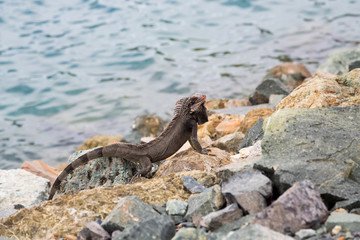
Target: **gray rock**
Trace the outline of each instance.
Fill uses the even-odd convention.
[[[243,148],[248,147],[253,145],[258,141],[262,139],[264,134],[263,127],[263,119],[261,116],[258,121],[248,130],[244,138],[241,142],[237,149],[237,151],[238,151]]]
[[[72,173],[67,176],[61,184],[60,189],[58,192],[61,193],[73,194],[81,190],[90,189],[103,185],[125,184],[129,182],[133,176],[133,172],[136,172],[136,165],[133,163],[124,159],[116,157],[104,157],[89,161],[88,163],[75,169]],[[93,149],[88,150],[79,151],[72,154],[69,158],[69,162],[72,162],[80,156]]]
[[[229,134],[222,137],[216,140],[212,145],[213,146],[219,148],[228,152],[236,152],[237,149],[239,145],[239,143],[241,143],[244,138],[245,135],[243,133],[239,132],[234,132],[236,133]]]
[[[342,227],[342,231],[344,232],[348,231],[352,232],[353,231],[360,231],[360,215],[348,213],[337,212],[333,212],[326,221],[325,226],[327,230],[327,231],[331,231],[336,225],[340,225]]]
[[[231,231],[235,231],[245,227],[245,226],[249,225],[251,221],[255,218],[255,214],[251,214],[253,215],[247,215],[240,218],[231,222],[225,224],[221,226],[213,231],[215,233],[227,233]]]
[[[22,169],[13,169],[11,170],[0,170],[0,218],[4,218],[16,212],[19,208],[21,206],[28,208],[34,207],[43,201],[47,200],[50,184],[49,180],[29,172]]]
[[[360,60],[356,60],[358,61],[351,62],[349,65],[348,70],[349,72],[353,70],[353,69],[360,68]]]
[[[139,198],[136,196],[128,196],[121,198],[116,206],[108,216],[104,220],[102,224],[101,224],[104,229],[110,233],[116,230],[122,230],[126,228],[130,227],[136,223],[145,221],[146,220],[151,219],[157,216],[160,216],[151,206],[145,203]]]
[[[260,240],[292,240],[293,238],[272,230],[266,227],[256,224],[254,225],[252,224],[242,229],[236,231],[230,232],[226,235],[227,236],[221,239],[224,240],[239,240],[237,239],[246,240],[255,240],[253,239]]]
[[[353,106],[349,107],[341,107],[317,109],[284,109],[276,112],[264,122],[264,137],[262,141],[262,145],[263,157],[253,166],[256,168],[266,172],[271,178],[275,187],[282,193],[294,183],[299,180],[310,179],[318,188],[324,200],[328,206],[333,206],[337,201],[353,199],[359,194],[360,172],[360,132],[354,129],[360,129],[360,121],[355,121],[355,119],[360,119],[360,106]],[[276,171],[273,166],[277,166]]]
[[[134,132],[138,132],[141,136],[146,137],[155,137],[159,135],[164,129],[165,126],[167,122],[160,118],[160,117],[152,115],[153,114],[149,114],[145,115],[137,116],[134,120],[132,125],[132,129]]]
[[[205,191],[206,189],[203,184],[198,182],[197,180],[190,176],[186,176],[182,178],[183,183],[185,188],[191,192],[192,193],[200,193]]]
[[[212,231],[227,223],[232,222],[238,219],[243,215],[242,210],[238,207],[236,203],[230,205],[225,208],[209,214],[203,217],[200,222],[200,226],[210,230]]]
[[[219,210],[224,204],[224,199],[221,193],[221,189],[219,185],[214,185],[214,186],[199,194],[194,196],[190,197],[188,201],[188,209],[186,214],[185,217],[188,221],[191,221],[193,216],[204,216],[212,212]]]
[[[270,95],[269,100],[269,104],[273,106],[275,108],[278,103],[284,98],[288,95],[275,94],[271,94],[273,95]]]
[[[353,195],[351,199],[347,200],[341,201],[336,202],[335,206],[331,209],[333,210],[341,208],[347,209],[345,210],[350,211],[357,208],[360,208],[360,194],[356,194],[358,195]]]
[[[125,240],[142,239],[146,240],[147,239],[152,239],[167,240],[172,238],[175,234],[175,226],[173,222],[169,216],[165,215],[160,216],[143,221],[134,224],[130,227],[127,228],[119,234],[117,234],[113,240]]]
[[[228,204],[230,204],[235,201],[241,204],[238,200],[241,200],[241,195],[252,191],[256,191],[260,193],[263,197],[268,198],[272,193],[272,184],[269,178],[263,175],[259,171],[255,170],[249,170],[244,172],[233,175],[228,181],[222,183],[222,192]]]
[[[300,240],[307,239],[311,237],[316,236],[316,231],[312,229],[302,229],[298,231],[295,234],[295,238],[296,240]]]
[[[184,201],[176,200],[168,200],[167,204],[166,205],[166,212],[170,215],[175,215],[184,216],[186,212],[188,205],[188,203]]]
[[[268,78],[263,81],[256,87],[255,91],[249,98],[250,102],[255,105],[258,104],[268,103],[270,95],[274,94],[283,95],[287,95],[290,93],[290,89],[286,86],[284,85],[280,79],[274,78]]]
[[[349,69],[354,67],[353,63],[360,60],[360,47],[353,49],[348,49],[344,50],[336,51],[330,54],[325,63],[317,69],[321,70],[338,75],[340,75],[349,71]]]
[[[328,216],[328,211],[319,194],[314,185],[310,181],[306,180],[295,184],[263,211],[257,214],[255,218],[252,222],[258,224],[268,227],[276,231],[284,233],[290,233],[294,234],[301,229],[315,227],[324,222]]]
[[[108,232],[105,231],[100,224],[95,221],[94,221],[87,223],[83,229],[79,232],[77,239],[80,240],[85,240],[89,239],[94,240],[104,240],[111,239],[111,237]]]
[[[200,240],[198,239],[205,240],[215,240],[222,239],[221,236],[225,234],[218,234],[206,233],[203,229],[187,228],[181,228],[172,239],[173,240]]]

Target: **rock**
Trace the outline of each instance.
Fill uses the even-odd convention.
[[[360,227],[360,215],[348,213],[337,212],[333,212],[329,217],[325,223],[325,228],[326,226],[327,231],[330,231],[337,225],[341,226],[343,232],[349,231],[351,232],[354,231],[358,231],[360,230],[359,225]]]
[[[349,67],[352,63],[360,60],[360,47],[353,49],[349,49],[336,51],[330,54],[325,63],[318,68],[319,69],[330,73],[339,75],[340,74],[345,73],[349,71]]]
[[[268,78],[264,80],[256,87],[256,88],[254,93],[249,97],[250,102],[254,105],[259,104],[268,103],[270,95],[274,94],[287,95],[291,92],[291,89],[284,85],[281,80],[280,80],[276,78]]]
[[[223,209],[210,213],[202,218],[200,222],[200,226],[210,230],[212,231],[225,224],[231,222],[238,219],[243,215],[242,210],[238,207],[236,203],[230,205]]]
[[[75,150],[77,151],[86,150],[102,146],[111,145],[109,144],[118,143],[121,139],[122,141],[122,136],[110,135],[101,135],[99,136],[95,136],[88,139],[79,147]]]
[[[111,237],[108,232],[107,232],[102,228],[100,224],[95,221],[93,221],[88,223],[87,223],[83,229],[79,232],[77,239],[80,240],[89,240],[87,239],[96,240],[104,240],[111,239]]]
[[[288,95],[275,94],[273,94],[269,96],[269,104],[270,104],[272,109],[275,109],[278,104],[279,104],[281,100],[287,96]]]
[[[255,215],[255,214],[251,215],[246,215],[238,219],[227,223],[221,226],[213,231],[215,233],[227,233],[231,231],[235,231],[239,229],[243,228],[249,225],[252,220],[254,219]]]
[[[225,117],[227,115],[221,114],[211,114],[208,118],[208,122],[198,126],[198,131],[197,133],[199,138],[209,137],[213,139],[216,137],[216,128],[221,122]]]
[[[256,123],[247,131],[245,136],[240,145],[239,145],[237,150],[240,151],[240,149],[254,145],[255,143],[256,142],[262,139],[264,134],[263,127],[263,119],[261,116]]]
[[[51,184],[53,184],[59,173],[60,172],[56,169],[38,160],[35,160],[31,162],[27,161],[23,162],[23,163],[20,168],[32,173],[36,175],[47,179],[50,180]]]
[[[246,170],[248,170],[252,169],[254,164],[262,157],[261,146],[261,141],[258,141],[252,146],[246,148],[242,148],[239,153],[240,154],[232,155],[231,158],[231,162],[233,163],[224,166],[218,169],[217,170],[215,174],[216,174],[217,178],[218,178],[223,181],[227,181],[230,177],[237,173],[240,173]]]
[[[262,175],[259,171],[253,170],[249,170],[241,173],[236,174],[229,178],[228,181],[222,183],[222,192],[225,197],[227,204],[231,204],[236,201],[243,209],[251,214],[255,213],[260,211],[266,207],[266,202],[264,198],[270,197],[272,193],[272,184],[270,180],[266,176]]]
[[[207,185],[214,184],[216,178],[212,175],[204,172],[196,171],[191,171],[174,174],[170,174],[164,177],[146,180],[142,182],[131,184],[121,184],[82,191],[74,195],[63,195],[52,201],[48,201],[44,202],[39,206],[29,209],[22,209],[13,215],[7,218],[0,219],[0,231],[3,236],[12,238],[29,239],[45,239],[66,237],[68,235],[76,235],[83,227],[85,223],[99,219],[103,220],[114,208],[119,198],[132,195],[137,196],[146,203],[160,205],[164,204],[170,199],[175,199],[185,201],[189,198],[190,194],[183,186],[182,178],[185,176],[192,176],[198,181]]]
[[[228,108],[243,106],[250,106],[251,104],[248,98],[245,98],[240,100],[236,99],[217,99],[207,100],[205,104],[206,108],[209,110],[221,109]]]
[[[353,199],[358,199],[359,194],[360,172],[359,166],[360,162],[360,132],[353,129],[360,129],[360,122],[350,119],[360,119],[360,106],[354,106],[350,107],[343,107],[320,109],[284,109],[275,113],[264,122],[264,137],[262,141],[262,147],[263,157],[257,161],[254,167],[266,172],[269,177],[273,180],[273,184],[278,190],[280,194],[297,181],[308,179],[312,181],[318,188],[324,200],[329,207],[333,206],[337,201]]]
[[[140,239],[152,239],[167,240],[172,238],[175,234],[175,226],[173,222],[169,216],[165,215],[160,215],[160,216],[136,223],[126,229],[114,238],[111,239],[116,240],[124,240],[129,239],[127,240]]]
[[[210,153],[216,155],[214,156],[201,154],[191,149],[176,154],[172,157],[167,159],[159,168],[154,177],[164,176],[171,173],[194,170],[206,171],[213,172],[217,168],[230,163],[230,154],[224,151],[217,148],[210,148],[211,152]]]
[[[284,233],[290,233],[294,234],[301,229],[316,227],[321,223],[325,222],[328,216],[328,212],[327,209],[314,185],[310,181],[306,180],[301,182],[296,183],[268,207],[262,212],[258,213],[251,223],[259,224],[270,228],[276,231]]]
[[[360,89],[360,69],[355,69],[350,72],[342,76],[337,76],[329,73],[318,71],[310,78],[309,78],[302,84],[293,91],[277,105],[276,109],[293,108],[322,108],[338,106],[346,106],[358,104],[360,103],[360,99],[359,95]]]
[[[295,234],[295,239],[300,240],[311,238],[311,237],[316,236],[316,231],[312,229],[302,229],[298,231]]]
[[[80,190],[89,189],[104,185],[106,186],[115,184],[128,183],[133,176],[133,172],[136,172],[136,167],[135,163],[116,157],[105,157],[96,159],[90,161],[86,164],[77,168],[62,181],[59,192],[55,196],[59,193],[74,194]],[[79,151],[72,154],[69,158],[69,162],[76,160],[80,156],[93,149],[90,150]]]
[[[288,87],[292,90],[298,86],[307,78],[311,76],[311,75],[307,68],[302,64],[298,63],[288,62],[274,67],[270,69],[264,78],[264,79],[271,78],[277,78],[281,80],[284,85]]]
[[[142,136],[145,137],[157,137],[164,130],[166,123],[166,122],[159,117],[149,114],[147,115],[142,115],[135,118],[133,122],[132,129],[137,132]]]
[[[260,240],[292,240],[293,238],[274,231],[266,227],[256,224],[251,224],[251,225],[236,231],[230,232],[226,235],[227,236],[221,239],[224,240],[239,240],[237,239],[246,240],[255,240],[253,239]]]
[[[50,185],[50,181],[42,177],[37,176],[34,174],[29,172],[22,169],[13,169],[11,170],[0,170],[0,204],[1,202],[0,211],[0,218],[5,218],[17,211],[19,205],[20,205],[26,208],[30,208],[35,206],[39,204],[43,201],[47,199]]]
[[[136,196],[128,196],[119,200],[118,204],[116,206],[107,217],[103,220],[102,226],[107,232],[111,233],[116,230],[120,230],[121,231],[128,227],[132,226],[134,223],[141,222],[154,217],[158,217],[159,215],[151,206],[145,203],[139,198]]]
[[[209,233],[206,233],[203,229],[187,228],[181,228],[172,239],[173,240],[200,240],[198,239],[205,240],[213,240],[222,239],[219,237],[217,237],[217,235]]]
[[[216,131],[216,138],[219,138],[232,133],[237,132],[239,131],[241,122],[244,118],[243,116],[239,115],[226,115],[222,120],[216,127],[215,129]]]
[[[249,129],[261,118],[265,118],[264,119],[269,116],[275,111],[270,108],[260,108],[249,111],[247,114],[246,114],[244,119],[241,122],[240,127],[240,131],[246,134]]]
[[[360,194],[355,194],[357,195],[353,195],[351,199],[340,201],[336,202],[335,207],[334,205],[333,209],[343,208],[347,210],[348,211],[358,208],[360,208]]]
[[[234,152],[236,151],[239,144],[243,139],[245,135],[243,133],[239,132],[234,132],[236,133],[229,134],[222,137],[216,140],[212,145],[213,146],[219,148],[228,152]]]
[[[250,192],[245,192],[240,195],[239,194],[236,198],[236,201],[246,212],[250,214],[254,214],[259,212],[266,208],[267,205],[266,202],[265,198],[257,191],[248,191]]]
[[[184,216],[186,212],[188,205],[188,203],[184,201],[176,200],[168,200],[167,204],[166,205],[166,212],[170,215],[177,215]]]
[[[184,186],[184,187],[192,193],[197,193],[204,192],[206,189],[203,184],[202,184],[198,182],[193,178],[190,176],[186,176],[182,179],[183,180]]]
[[[348,67],[349,68],[348,71],[352,71],[353,69],[360,68],[360,60],[356,60],[358,61],[351,62]]]
[[[216,185],[212,187],[206,190],[206,191],[194,196],[190,197],[188,201],[188,209],[185,218],[190,221],[193,217],[198,216],[204,216],[212,212],[219,210],[224,204],[224,199],[221,193],[221,189],[219,185]]]
[[[331,231],[331,233],[332,235],[336,235],[340,233],[342,229],[343,228],[339,225],[338,225],[334,226],[334,227]]]

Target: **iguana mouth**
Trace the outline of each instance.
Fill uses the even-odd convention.
[[[202,103],[206,101],[206,95],[199,93],[197,93],[193,95],[197,98],[197,99],[196,103],[200,103],[201,102]]]

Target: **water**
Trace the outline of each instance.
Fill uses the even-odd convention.
[[[178,98],[197,92],[207,93],[208,98],[241,98],[248,95],[261,80],[266,70],[282,62],[291,60],[305,64],[313,72],[330,52],[339,48],[349,48],[358,46],[360,37],[360,2],[355,0],[316,1],[304,0],[293,1],[283,0],[266,1],[246,0],[202,0],[182,1],[174,0],[86,1],[69,0],[55,1],[35,0],[31,1],[3,0],[0,4],[0,169],[18,168],[23,161],[38,159],[55,166],[66,160],[68,155],[88,137],[104,134],[125,135],[130,132],[131,122],[135,116],[146,113],[154,113],[168,119],[172,113],[173,106]]]

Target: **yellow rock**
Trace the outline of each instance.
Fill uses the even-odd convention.
[[[7,218],[0,219],[0,232],[2,236],[17,239],[43,239],[58,238],[62,237],[67,238],[71,238],[76,235],[84,226],[87,222],[99,219],[103,220],[112,210],[115,206],[120,197],[135,195],[144,201],[149,204],[161,204],[165,203],[170,199],[174,199],[186,201],[191,194],[183,187],[182,177],[187,176],[191,176],[208,186],[215,184],[216,179],[214,175],[205,172],[195,171],[175,173],[164,177],[156,178],[133,184],[119,185],[103,187],[82,191],[75,195],[64,195],[52,201],[48,201],[44,202],[38,206],[30,209],[22,209],[13,215]]]
[[[346,106],[360,104],[360,99],[359,95],[360,91],[360,69],[355,69],[341,76],[339,76],[318,70],[312,77],[308,78],[277,105],[276,110],[287,108],[321,108],[339,106]]]
[[[240,127],[240,131],[246,134],[246,133],[259,119],[261,117],[265,118],[271,116],[274,111],[270,108],[258,108],[250,111],[246,114],[244,119],[241,122]]]
[[[155,175],[157,177],[164,176],[171,173],[181,172],[186,171],[197,170],[209,172],[214,172],[215,169],[223,166],[230,163],[230,154],[223,150],[216,148],[210,148],[211,152],[210,153],[216,155],[214,156],[200,154],[195,151],[190,149],[180,152],[176,154],[172,157],[168,159],[160,166]]]

